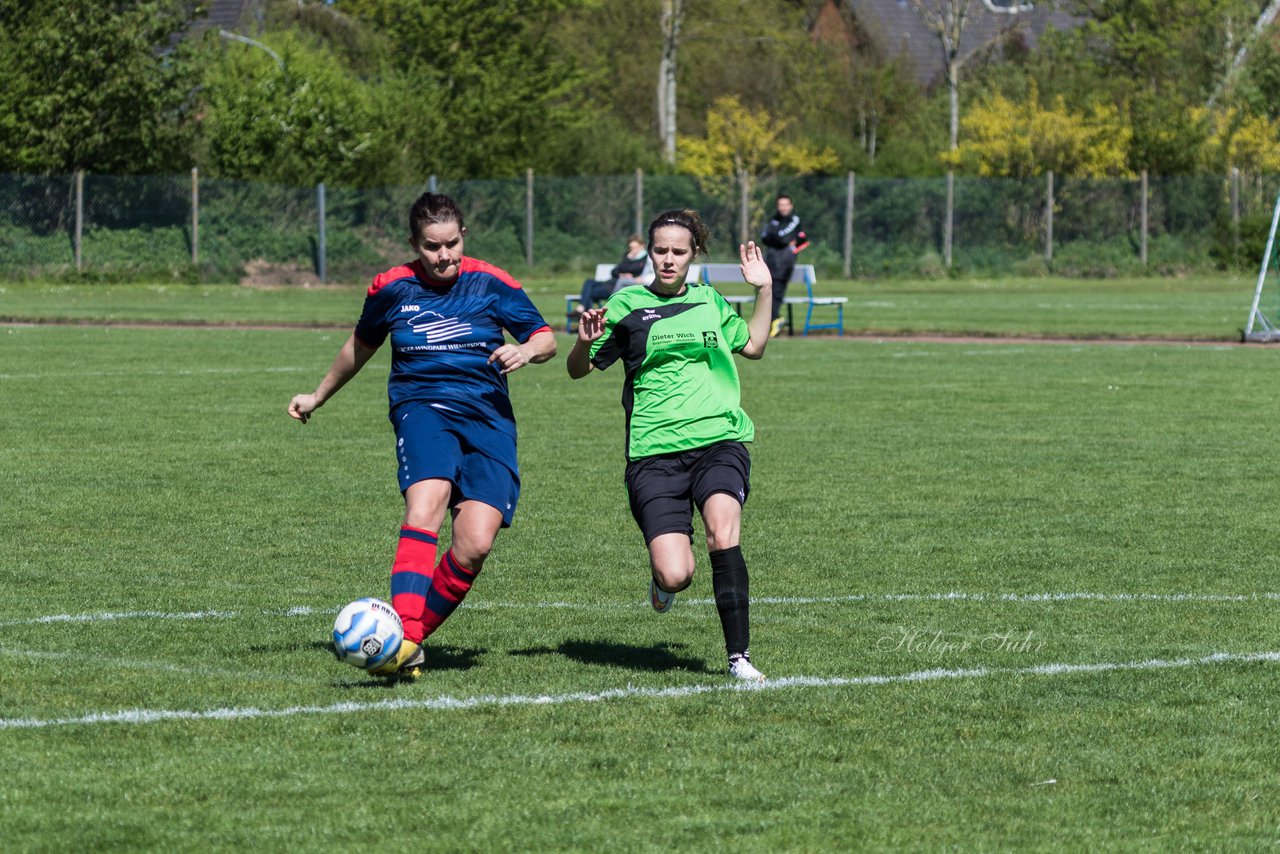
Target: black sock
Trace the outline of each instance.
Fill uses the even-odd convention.
[[[739,546],[709,553],[715,602],[722,626],[727,651],[730,656],[747,653],[749,645],[749,588],[747,567]]]

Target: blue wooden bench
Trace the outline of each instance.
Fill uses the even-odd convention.
[[[847,297],[817,296],[814,292],[816,281],[814,265],[796,265],[789,280],[791,284],[803,283],[806,288],[806,296],[786,296],[783,301],[786,311],[786,323],[788,335],[794,334],[795,328],[793,310],[796,305],[805,305],[805,316],[802,333],[807,336],[811,331],[831,329],[836,330],[838,335],[843,336],[844,306],[849,302]],[[710,285],[725,283],[744,284],[739,264],[703,264],[702,269],[702,283]],[[724,297],[741,315],[742,305],[754,302],[754,295],[739,295],[730,294]],[[835,320],[827,322],[814,322],[815,309],[829,309],[835,309]]]

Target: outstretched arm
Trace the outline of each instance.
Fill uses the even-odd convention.
[[[368,347],[359,341],[353,333],[343,345],[339,351],[328,371],[314,392],[296,395],[292,398],[287,411],[290,416],[306,424],[313,412],[317,409],[353,377],[354,377],[376,352],[375,348]]]
[[[763,258],[762,250],[753,242],[749,242],[745,245],[740,245],[741,272],[745,280],[755,288],[755,300],[752,315],[748,321],[749,339],[740,352],[745,358],[758,359],[762,357],[769,339],[772,314],[772,276]]]

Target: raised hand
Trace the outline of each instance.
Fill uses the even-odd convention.
[[[751,240],[744,245],[740,245],[740,256],[741,264],[740,269],[745,281],[758,289],[772,284],[772,276],[768,267],[764,260],[762,249]]]
[[[590,343],[600,338],[605,329],[605,316],[607,309],[602,307],[588,310],[583,313],[579,319],[577,334],[578,340],[585,343]]]

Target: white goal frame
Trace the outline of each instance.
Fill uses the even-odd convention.
[[[1261,298],[1269,267],[1273,264],[1277,226],[1280,221],[1280,197],[1278,195],[1258,277],[1249,318],[1243,333],[1243,341],[1248,342],[1260,342],[1264,343],[1280,341],[1280,327],[1263,313],[1260,308]],[[1280,275],[1280,263],[1277,263],[1277,275]]]

